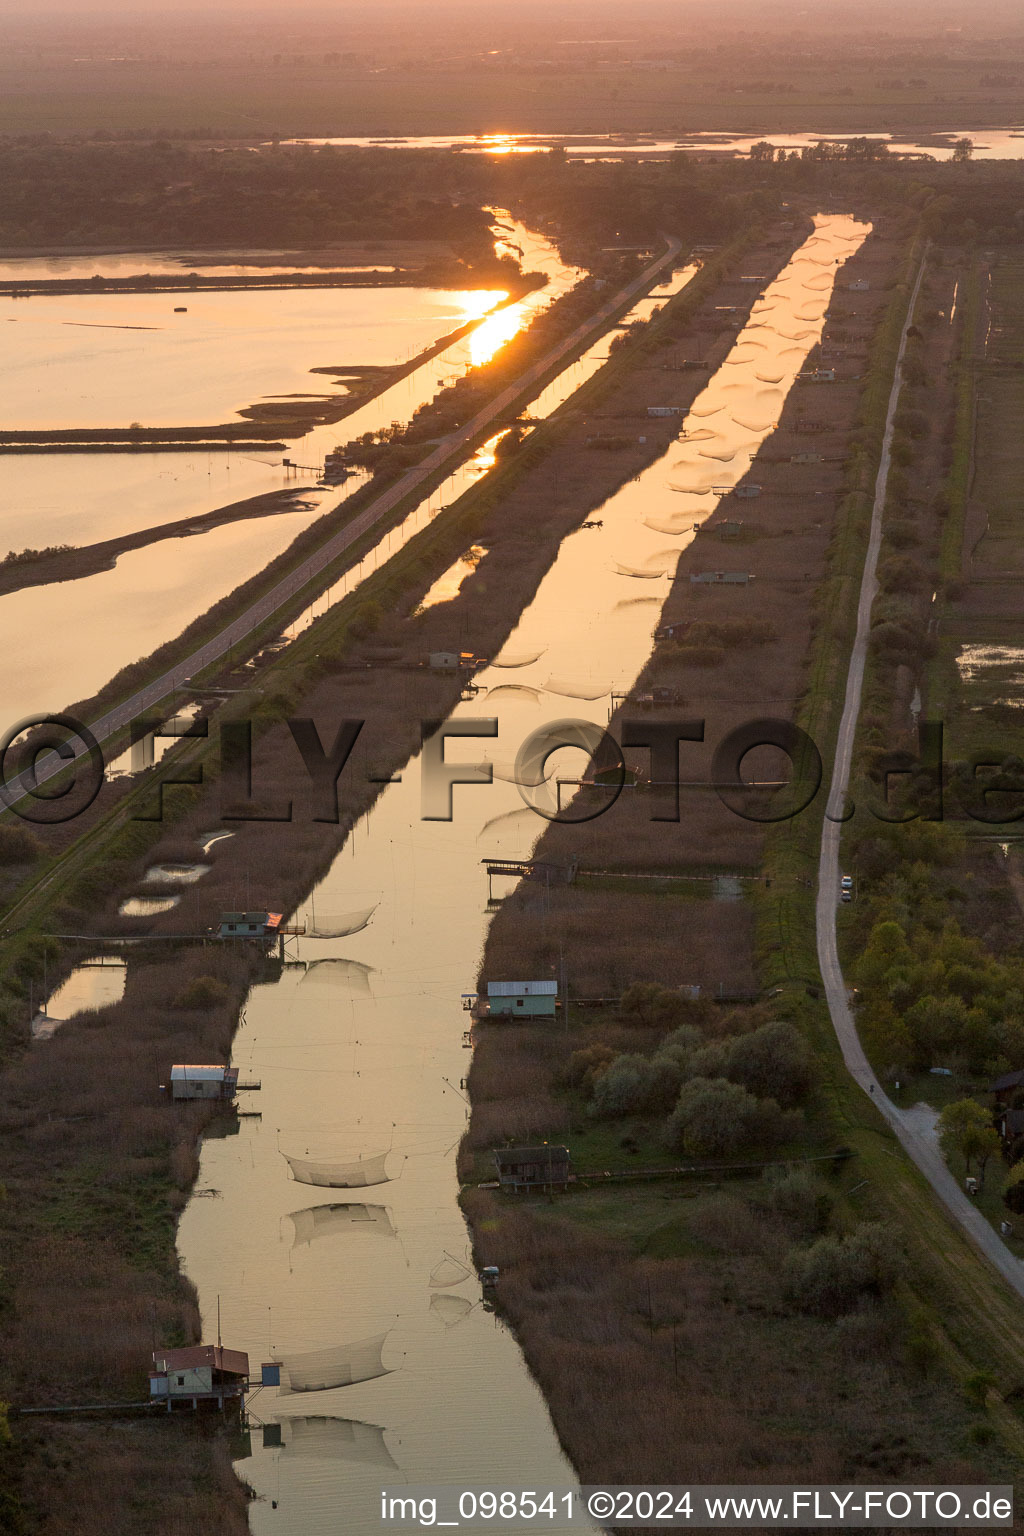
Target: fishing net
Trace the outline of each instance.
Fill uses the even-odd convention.
[[[327,1416],[296,1416],[277,1419],[275,1428],[279,1426],[281,1448],[289,1454],[326,1460],[354,1461],[397,1469],[397,1465],[386,1446],[383,1429],[376,1425]]]
[[[345,1162],[314,1161],[283,1154],[288,1162],[296,1182],[317,1186],[340,1188],[353,1188],[370,1186],[390,1181],[385,1167],[388,1153],[384,1152],[371,1158]]]
[[[389,1368],[383,1364],[382,1351],[388,1334],[382,1334],[365,1340],[307,1352],[275,1356],[281,1367],[283,1393],[327,1390],[372,1379],[389,1373]]]
[[[485,823],[478,834],[476,841],[480,842],[486,834],[491,836],[499,835],[495,830],[500,828],[502,832],[514,834],[519,832],[523,823],[529,820],[529,824],[532,828],[533,824],[532,819],[535,814],[531,808],[524,806],[515,810],[502,813]],[[533,846],[532,838],[529,847]]]
[[[443,1258],[430,1273],[429,1284],[432,1288],[446,1288],[461,1283],[470,1277],[471,1271],[463,1262],[446,1253]]]
[[[610,691],[609,686],[595,683],[586,683],[563,679],[550,678],[544,686],[550,692],[587,701],[592,701],[605,697]],[[641,573],[647,577],[652,573]]]
[[[293,1248],[310,1244],[317,1239],[343,1232],[366,1231],[388,1236],[396,1236],[386,1206],[357,1203],[337,1203],[320,1205],[293,1212],[289,1216],[294,1228]]]
[[[371,908],[336,916],[309,916],[306,921],[306,937],[329,939],[345,937],[357,933],[367,926],[376,908],[375,904]]]
[[[525,685],[507,684],[501,684],[488,688],[486,696],[488,700],[498,695],[511,702],[519,700],[537,703],[541,696],[540,690]]]
[[[535,662],[545,653],[543,649],[532,653],[504,653],[498,657],[494,658],[490,664],[497,667],[508,668],[519,668],[531,665]]]
[[[655,580],[666,574],[665,570],[659,571],[645,570],[623,566],[617,562],[613,562],[614,569],[620,575],[636,579]],[[601,694],[585,694],[573,693],[574,697],[594,698],[601,697]],[[567,692],[566,689],[553,689],[549,683],[550,691]]]
[[[734,418],[736,420],[736,424],[746,430],[756,433],[768,432],[778,424],[774,421],[754,424]]]
[[[370,978],[375,968],[354,961],[337,958],[326,958],[310,962],[300,980],[300,986],[329,987],[343,996],[371,996]]]
[[[654,519],[644,519],[644,525],[653,530],[664,535],[681,535],[693,529],[692,517],[685,517],[679,522],[660,522]]]
[[[438,1294],[432,1297],[429,1310],[448,1329],[456,1326],[466,1318],[473,1309],[473,1303],[464,1297]]]

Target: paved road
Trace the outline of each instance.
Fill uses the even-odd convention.
[[[626,303],[648,287],[665,267],[673,263],[681,248],[680,241],[666,237],[666,250],[638,275],[482,409],[471,421],[445,438],[427,458],[410,469],[343,528],[210,641],[121,704],[89,724],[95,738],[101,744],[156,707],[249,636],[392,512],[402,499],[422,487],[431,475],[467,450],[532,386],[559,364],[598,338]],[[24,774],[0,790],[0,804],[14,805],[32,786]],[[35,783],[42,785],[67,766],[62,760],[42,758]],[[71,742],[76,757],[85,756],[85,745],[76,739]]]
[[[876,481],[870,534],[859,599],[856,636],[851,655],[828,804],[823,826],[816,907],[818,956],[830,1013],[848,1071],[877,1107],[911,1158],[927,1179],[940,1200],[976,1246],[1019,1293],[1024,1297],[1024,1264],[1012,1254],[947,1168],[934,1136],[920,1115],[903,1111],[889,1099],[871,1067],[861,1046],[838,956],[836,921],[840,879],[839,860],[841,821],[849,783],[855,734],[860,706],[872,607],[878,588],[876,576],[895,417],[899,398],[900,370],[907,342],[906,329],[900,344],[896,374],[890,398],[880,464]],[[921,262],[907,316],[911,317],[925,270]]]

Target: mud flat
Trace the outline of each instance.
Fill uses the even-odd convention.
[[[0,560],[0,595],[27,587],[75,580],[111,568],[122,554],[165,540],[196,536],[228,523],[309,510],[309,506],[301,503],[301,498],[313,492],[313,487],[298,486],[293,490],[272,492],[240,501],[198,516],[179,520],[84,547],[63,550],[31,559]]]

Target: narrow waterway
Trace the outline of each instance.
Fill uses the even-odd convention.
[[[457,1198],[455,1153],[469,1113],[459,1086],[467,1068],[460,995],[473,987],[487,925],[484,856],[528,854],[545,824],[523,804],[511,770],[519,745],[539,724],[570,716],[604,725],[612,693],[629,689],[646,659],[677,553],[723,492],[743,477],[821,330],[834,276],[869,231],[848,217],[827,216],[791,260],[682,424],[681,441],[600,509],[601,527],[570,535],[502,653],[476,680],[483,691],[457,715],[498,718],[498,739],[450,743],[447,758],[495,765],[492,785],[455,789],[452,822],[422,821],[419,762],[413,761],[360,823],[313,896],[319,928],[330,926],[324,914],[375,908],[367,927],[341,940],[302,940],[301,956],[276,982],[251,991],[236,1040],[233,1060],[263,1085],[238,1135],[204,1144],[198,1185],[218,1197],[192,1200],[182,1218],[178,1242],[210,1335],[219,1297],[225,1344],[249,1350],[253,1365],[298,1354],[322,1350],[316,1379],[340,1381],[339,1360],[370,1368],[379,1353],[348,1346],[377,1339],[385,1373],[317,1391],[262,1391],[253,1403],[252,1449],[237,1470],[254,1488],[253,1532],[311,1536],[376,1532],[380,1487],[405,1481],[538,1488],[571,1481],[544,1404],[511,1334],[483,1307]],[[368,1188],[317,1187],[292,1178],[285,1155],[332,1165],[383,1158],[385,1181]],[[576,754],[548,768],[578,773],[583,760]],[[714,490],[707,484],[709,451],[714,455]]]

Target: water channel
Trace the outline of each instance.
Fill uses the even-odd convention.
[[[180,1223],[182,1264],[196,1284],[209,1335],[220,1299],[225,1344],[248,1350],[253,1363],[323,1350],[325,1359],[382,1363],[383,1373],[318,1390],[264,1391],[253,1402],[252,1451],[236,1467],[257,1492],[250,1517],[253,1532],[311,1536],[376,1532],[379,1488],[407,1481],[512,1487],[562,1485],[572,1480],[541,1397],[511,1334],[483,1307],[457,1200],[455,1154],[468,1112],[459,1084],[467,1069],[460,995],[473,988],[487,925],[485,855],[526,856],[545,825],[522,802],[511,767],[522,739],[544,721],[572,716],[604,725],[612,693],[628,689],[646,660],[676,557],[725,490],[743,478],[821,330],[835,275],[869,232],[849,217],[825,215],[756,307],[727,361],[707,383],[666,454],[600,508],[601,527],[569,535],[501,655],[475,679],[483,691],[456,714],[498,718],[498,739],[451,743],[448,758],[494,764],[493,784],[456,790],[452,822],[421,821],[419,765],[414,760],[357,826],[313,897],[319,912],[375,908],[368,926],[342,940],[307,940],[277,981],[251,991],[235,1042],[234,1063],[263,1084],[238,1135],[204,1143],[198,1186],[217,1195],[191,1201]],[[292,1178],[287,1156],[329,1165],[376,1158],[386,1181],[369,1188],[318,1187]]]

